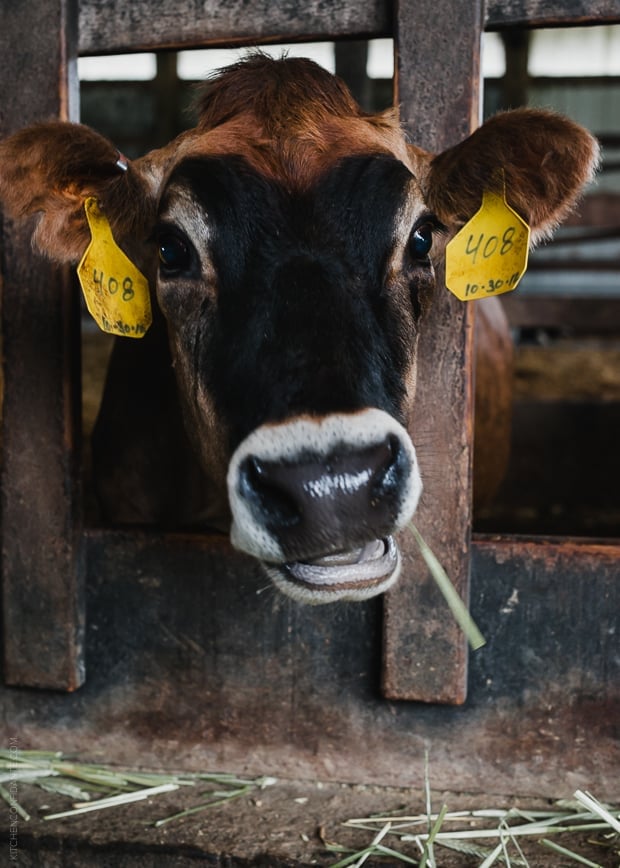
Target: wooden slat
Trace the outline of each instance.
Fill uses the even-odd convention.
[[[5,222],[1,241],[3,298],[2,315],[4,370],[2,501],[2,554],[5,678],[9,684],[73,690],[84,678],[83,653],[84,605],[80,562],[80,504],[75,439],[79,402],[74,393],[79,387],[79,367],[72,349],[72,338],[76,336],[75,297],[66,276],[32,254],[29,227],[18,230]],[[3,136],[26,124],[52,117],[74,118],[77,90],[71,77],[77,48],[77,7],[71,0],[31,0],[26,21],[23,4],[0,4],[0,33],[10,51],[0,52],[0,74],[3,96],[0,123]]]
[[[523,328],[555,328],[575,334],[617,334],[620,329],[620,298],[558,298],[542,297],[530,298],[512,294],[506,294],[503,305],[511,326]]]
[[[420,332],[418,390],[411,427],[412,437],[418,448],[425,492],[415,522],[466,600],[469,587],[469,562],[472,402],[470,307],[457,301],[444,287],[439,274],[435,303]],[[451,0],[400,0],[397,17],[397,100],[401,104],[403,120],[413,142],[435,153],[466,137],[478,121],[479,93],[479,61],[482,24],[482,2],[463,4],[456,16]],[[464,640],[435,587],[414,544],[404,534],[405,568],[398,587],[388,595],[385,611],[384,693],[391,698],[462,703],[466,694],[467,658]],[[441,27],[421,27],[419,22],[443,22]]]
[[[82,0],[80,7],[80,54],[99,54],[167,48],[185,48],[231,44],[250,44],[304,40],[329,40],[339,37],[364,37],[389,35],[391,27],[391,4],[382,0],[367,0],[353,3],[346,0],[295,2],[276,3],[264,0],[248,3],[243,0],[206,0],[200,3],[184,0],[172,3],[167,0],[135,0],[129,3],[124,0]]]
[[[490,30],[511,27],[573,26],[578,25],[614,23],[620,21],[620,0],[487,0],[486,29]]]
[[[361,38],[387,36],[391,34],[393,9],[392,0],[368,0],[352,3],[347,0],[335,0],[328,4],[319,1],[276,3],[264,0],[248,4],[242,0],[207,0],[200,4],[184,0],[172,4],[164,0],[136,0],[130,4],[122,0],[83,0],[80,4],[80,25],[79,50],[81,54],[99,54],[170,48],[185,48],[231,44],[251,44],[288,41],[331,40],[335,38]],[[510,27],[614,23],[620,20],[620,0],[487,0],[486,30]],[[435,16],[429,21],[441,21]],[[455,12],[452,4],[449,15]]]

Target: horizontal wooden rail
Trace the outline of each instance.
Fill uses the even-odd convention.
[[[122,0],[80,0],[79,52],[84,55],[117,53],[184,48],[356,38],[360,39],[389,36],[392,31],[394,3],[389,0],[365,0],[354,3],[343,0],[335,0],[328,4],[320,1],[274,3],[269,0],[256,0],[251,4],[238,0],[206,0],[199,4],[186,0],[172,4],[164,0],[136,0],[130,4]],[[487,0],[485,26],[489,30],[519,27],[564,26],[620,22],[620,0]]]
[[[620,2],[616,0],[488,0],[485,30],[493,30],[514,27],[545,27],[605,24],[620,22]]]
[[[136,0],[130,4],[123,0],[83,0],[80,4],[80,53],[86,55],[164,49],[286,42],[331,40],[335,38],[364,38],[390,35],[392,26],[392,3],[382,0],[351,3],[347,0],[295,2],[275,3],[270,0],[257,0],[250,4],[241,0],[207,0],[199,4],[186,0],[171,3],[164,0]]]
[[[472,548],[481,554],[490,553],[497,559],[498,563],[506,563],[509,559],[539,561],[552,566],[561,554],[569,557],[577,569],[597,558],[604,567],[620,566],[620,540],[581,537],[539,536],[517,536],[474,533],[472,537]]]

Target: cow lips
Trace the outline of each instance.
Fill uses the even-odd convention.
[[[348,551],[331,554],[305,562],[294,562],[286,564],[285,568],[292,580],[309,586],[332,587],[336,590],[346,585],[350,587],[371,585],[384,580],[394,572],[398,563],[398,554],[394,540],[391,536],[385,539],[373,541],[361,547]]]

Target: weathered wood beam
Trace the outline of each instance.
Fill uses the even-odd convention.
[[[330,40],[340,37],[362,38],[389,35],[391,28],[391,4],[381,0],[367,0],[361,3],[352,3],[347,0],[333,0],[329,4],[319,0],[275,2],[260,0],[249,4],[243,0],[206,0],[200,3],[181,0],[172,4],[166,0],[136,0],[130,4],[123,0],[84,0],[80,4],[80,54],[95,54],[162,49],[220,46],[233,43],[238,45],[298,41]]]
[[[410,431],[419,453],[424,492],[415,522],[464,599],[468,599],[469,581],[471,514],[472,377],[471,342],[472,309],[458,301],[443,286],[440,274],[434,303],[421,331],[418,371],[418,389]],[[480,49],[483,15],[482,0],[469,0],[455,16],[452,0],[401,0],[397,7],[396,102],[401,105],[401,117],[413,143],[437,153],[465,138],[479,122],[480,98]],[[415,544],[406,533],[401,534],[405,567],[398,586],[386,596],[383,688],[387,697],[432,702],[462,703],[466,697],[467,651],[464,640],[431,577]],[[442,27],[420,27],[420,21],[442,21]]]
[[[1,227],[2,332],[4,383],[2,434],[2,559],[5,680],[8,684],[74,690],[84,679],[83,647],[84,615],[80,540],[81,526],[77,433],[79,421],[79,356],[77,350],[78,323],[76,299],[68,276],[33,254],[30,241],[31,227],[16,227],[5,220]],[[77,3],[72,0],[33,0],[28,6],[28,20],[37,24],[29,27],[23,4],[0,4],[0,33],[11,50],[0,53],[0,80],[4,82],[0,130],[2,136],[30,123],[51,118],[76,119]]]
[[[564,27],[582,25],[609,24],[620,22],[620,0],[487,0],[485,29],[492,30],[514,27],[548,27],[559,26]]]
[[[85,55],[168,49],[335,39],[380,37],[391,35],[394,0],[368,0],[352,3],[347,0],[336,0],[332,2],[288,0],[278,3],[261,0],[249,4],[240,0],[205,0],[201,4],[184,0],[171,4],[165,0],[137,0],[129,4],[122,0],[80,0],[79,52]],[[598,24],[620,22],[620,0],[486,0],[485,29],[492,30],[513,27],[568,26],[579,24]],[[449,13],[452,18],[456,5],[452,2]],[[423,21],[416,9],[414,21]]]

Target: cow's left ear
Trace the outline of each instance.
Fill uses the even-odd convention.
[[[599,154],[598,143],[590,133],[571,120],[546,110],[518,109],[495,115],[460,144],[431,158],[420,180],[427,204],[449,228],[457,228],[471,218],[480,207],[483,191],[505,192],[507,201],[530,225],[534,242],[550,234],[557,225],[573,208],[583,188],[592,178],[598,164]],[[419,165],[421,153],[417,150],[416,161]]]
[[[91,239],[84,210],[85,199],[91,196],[97,198],[119,237],[128,237],[138,228],[147,225],[154,208],[152,172],[144,171],[139,161],[129,164],[106,138],[86,126],[61,122],[50,122],[29,127],[0,142],[0,201],[10,217],[21,219],[37,214],[37,223],[33,233],[33,244],[51,259],[61,262],[78,262]]]

